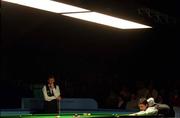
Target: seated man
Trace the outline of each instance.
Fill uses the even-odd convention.
[[[140,112],[134,113],[129,115],[132,116],[156,116],[158,112],[158,109],[157,108],[153,106],[149,106],[147,101],[146,98],[140,98],[138,105],[138,106],[140,110]]]
[[[61,99],[60,95],[60,91],[59,86],[55,84],[55,78],[52,76],[51,75],[48,79],[46,86],[45,84],[42,90],[44,97],[44,101],[45,101],[44,105],[44,109],[46,113],[59,113],[59,102]]]

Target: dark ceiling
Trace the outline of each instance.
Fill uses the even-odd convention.
[[[14,71],[18,65],[23,68],[16,70],[25,72],[24,68],[31,72],[38,72],[41,68],[41,71],[48,70],[48,68],[58,68],[59,70],[74,71],[67,68],[72,68],[79,67],[82,72],[85,62],[92,62],[94,58],[96,63],[100,63],[99,58],[110,59],[109,65],[112,65],[114,58],[120,59],[112,67],[116,67],[117,63],[123,63],[121,70],[128,65],[131,70],[136,69],[136,67],[141,68],[139,71],[146,69],[151,72],[151,68],[155,68],[154,75],[160,70],[165,71],[164,67],[169,68],[173,68],[172,73],[176,73],[175,69],[178,64],[179,55],[179,32],[178,27],[179,15],[178,13],[179,9],[177,0],[166,1],[160,0],[73,0],[61,0],[68,3],[92,10],[128,19],[132,19],[132,21],[137,21],[141,23],[152,25],[153,29],[127,30],[120,30],[75,19],[62,16],[58,14],[48,12],[34,9],[9,3],[2,2],[2,6],[1,10],[2,16],[1,20],[2,28],[2,41],[1,46],[4,51],[3,73],[8,73],[10,72],[19,73]],[[160,24],[153,21],[149,18],[143,17],[138,15],[137,10],[140,8],[149,8],[172,17],[176,19],[177,23],[175,24]],[[82,63],[75,60],[82,57],[85,61]],[[87,61],[87,58],[91,58],[92,61]],[[75,64],[72,66],[67,66],[67,64]],[[35,70],[27,68],[38,68]],[[7,70],[8,67],[13,70]],[[91,68],[95,68],[98,66],[94,66]],[[90,66],[86,66],[87,69]]]
[[[9,3],[2,2],[2,31],[3,47],[15,47],[20,45],[23,46],[23,45],[30,46],[31,44],[35,46],[34,41],[38,46],[50,47],[57,47],[66,46],[66,42],[74,44],[79,42],[88,45],[93,43],[97,43],[102,45],[102,38],[108,38],[103,40],[103,44],[108,44],[109,46],[109,41],[111,42],[115,41],[117,45],[117,38],[122,37],[118,42],[121,44],[132,38],[133,41],[135,38],[140,39],[138,36],[142,37],[142,32],[151,32],[148,30],[141,30],[135,31],[129,30],[127,31],[119,30],[99,25],[73,19],[62,16],[61,15],[39,10],[34,9]],[[173,16],[178,22],[178,18],[177,8],[177,4],[175,0],[167,3],[168,2],[158,0],[158,2],[154,0],[135,0],[76,0],[60,0],[76,5],[81,6],[88,9],[101,12],[101,13],[105,13],[131,20],[150,25],[154,28],[160,24],[154,22],[153,19],[149,19],[139,16],[137,12],[138,8],[147,8],[154,9],[161,13],[165,13],[166,15]],[[163,27],[167,28],[168,24],[164,24]],[[148,22],[151,20],[153,22]],[[131,33],[131,36],[128,34]],[[108,40],[109,37],[111,40]],[[48,46],[45,44],[48,43]],[[174,23],[173,26],[174,29]]]

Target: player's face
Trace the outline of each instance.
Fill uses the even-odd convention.
[[[148,106],[143,104],[139,104],[138,106],[139,106],[140,111],[145,111],[146,110]]]
[[[55,79],[53,78],[49,78],[48,81],[49,84],[53,84],[55,81]]]

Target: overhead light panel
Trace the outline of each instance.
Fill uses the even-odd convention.
[[[95,12],[87,12],[83,13],[77,13],[67,14],[63,14],[63,15],[79,19],[87,21],[96,23],[109,26],[116,28],[125,29],[133,29],[146,28],[150,28],[152,27],[141,24],[126,20],[115,17],[114,17],[107,15]]]
[[[88,10],[74,6],[58,2],[50,0],[1,0],[4,1],[12,3],[21,5],[25,6],[39,9],[52,12],[59,13],[66,13],[77,12],[81,12],[90,11]]]
[[[120,29],[137,29],[148,28],[152,28],[152,27],[138,23],[134,22],[119,18],[107,15],[101,13],[95,12],[89,10],[74,6],[63,3],[58,2],[51,0],[1,0],[8,2],[25,6],[39,9],[52,12],[59,13],[65,16],[66,16],[70,17],[87,21],[95,23],[112,27]]]

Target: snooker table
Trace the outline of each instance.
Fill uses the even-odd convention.
[[[74,112],[74,113],[72,112],[70,113],[60,113],[59,115],[55,114],[28,114],[16,115],[18,114],[9,116],[4,116],[1,118],[115,118],[119,117],[128,116],[128,114],[124,112],[120,113],[106,112]]]

